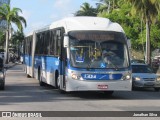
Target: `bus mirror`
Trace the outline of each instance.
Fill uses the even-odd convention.
[[[64,37],[64,47],[69,47],[69,38],[66,34]]]

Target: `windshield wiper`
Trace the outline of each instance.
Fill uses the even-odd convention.
[[[109,60],[111,65],[114,66],[115,70],[118,70],[119,68],[117,65],[112,62],[112,60]],[[115,54],[111,52],[109,52],[105,54],[107,55],[105,56],[109,57]],[[107,59],[108,59],[108,58],[107,57]]]
[[[120,68],[115,64],[114,65],[111,61],[111,65],[113,65],[116,71],[117,70]]]

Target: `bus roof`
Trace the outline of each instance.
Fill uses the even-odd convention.
[[[123,32],[124,34],[124,31],[121,26],[117,23],[112,22],[108,19],[107,18],[95,17],[67,17],[69,18],[65,18],[59,21],[54,22],[50,25],[50,29],[56,28],[59,27],[64,27],[66,33],[70,31],[87,30],[97,30],[110,31]]]
[[[104,31],[108,31],[123,32],[124,34],[124,30],[123,29],[118,23],[112,22],[108,19],[107,18],[97,17],[92,17],[81,16],[77,17],[68,17],[58,21],[54,22],[50,25],[48,25],[40,29],[35,30],[26,35],[27,36],[33,35],[34,31],[36,33],[43,32],[43,31],[52,29],[60,27],[64,27],[66,33],[70,32],[68,31],[72,31],[89,30],[93,30]]]

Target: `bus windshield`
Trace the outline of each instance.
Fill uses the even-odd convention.
[[[128,67],[129,63],[128,62],[128,55],[127,48],[126,39],[123,33],[102,31],[86,31],[84,32],[81,31],[77,32],[71,32],[69,33],[70,41],[70,63],[72,67],[83,68],[124,68]]]

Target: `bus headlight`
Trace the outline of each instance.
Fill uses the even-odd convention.
[[[160,82],[160,76],[158,76],[156,80],[159,82]]]
[[[127,74],[123,75],[122,81],[123,80],[130,80],[131,78],[131,74]]]
[[[72,79],[78,80],[79,78],[80,80],[80,76],[77,75],[72,73],[71,75]]]
[[[136,81],[140,81],[142,79],[139,77],[134,77],[135,82]]]

